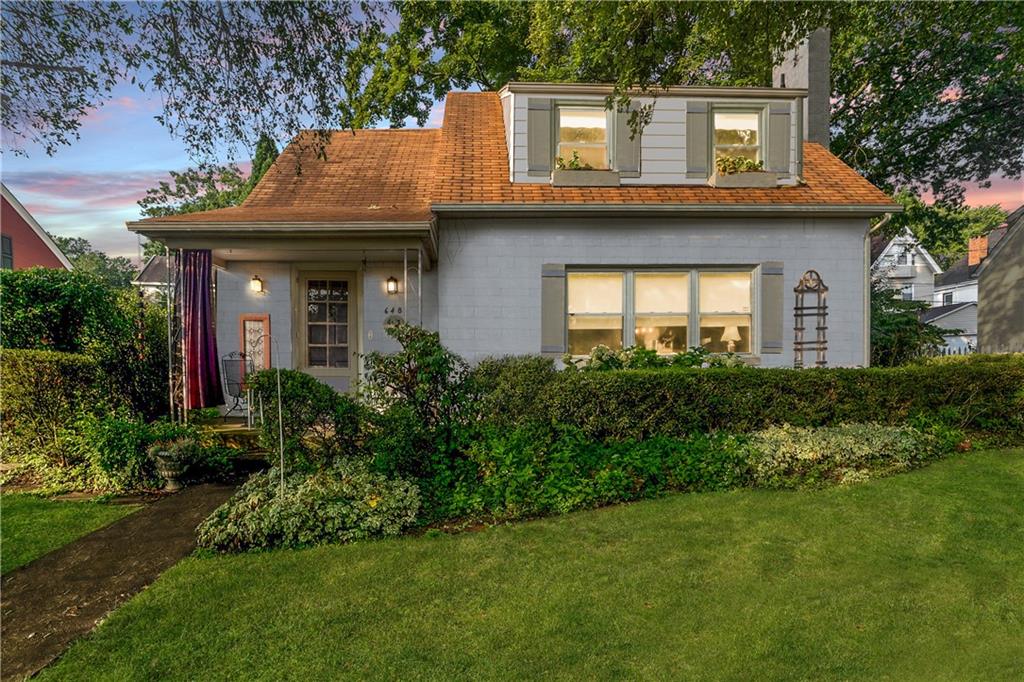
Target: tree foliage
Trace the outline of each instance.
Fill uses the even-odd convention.
[[[121,256],[112,257],[92,247],[91,243],[83,237],[67,237],[50,234],[51,238],[62,252],[66,255],[76,271],[96,276],[99,280],[108,285],[117,288],[126,288],[130,286],[137,270],[129,258]]]
[[[930,191],[937,199],[959,204],[964,182],[985,182],[995,174],[1019,179],[1024,168],[1024,130],[1012,114],[1024,99],[1024,3],[1004,2],[752,2],[746,1],[667,3],[639,0],[615,3],[540,1],[534,3],[413,0],[399,4],[323,0],[315,2],[151,2],[126,9],[116,4],[10,2],[3,5],[4,118],[11,121],[7,147],[21,150],[26,140],[38,142],[50,153],[73,138],[88,108],[102,105],[118,82],[126,79],[159,93],[165,108],[157,118],[198,157],[208,159],[218,144],[254,143],[254,130],[289,140],[303,127],[320,130],[366,126],[383,121],[400,127],[408,117],[424,124],[434,102],[453,88],[495,88],[510,80],[597,81],[614,83],[620,100],[632,85],[656,95],[659,87],[680,84],[769,85],[771,70],[785,51],[816,26],[829,26],[833,34],[833,151],[885,190]],[[307,138],[322,151],[325,135]]]
[[[871,365],[890,367],[905,364],[916,358],[924,356],[944,345],[944,334],[955,333],[956,330],[946,330],[920,320],[921,314],[931,306],[927,301],[903,301],[899,292],[877,283],[872,283],[871,294]]]
[[[947,268],[966,254],[969,238],[986,234],[1005,221],[1007,214],[998,204],[975,207],[954,207],[937,204],[929,205],[909,192],[905,191],[896,194],[895,199],[905,208],[902,213],[894,214],[886,226],[885,232],[889,238],[901,233],[906,228],[910,228],[913,234],[943,268]]]

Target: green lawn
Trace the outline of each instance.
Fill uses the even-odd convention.
[[[47,679],[443,679],[933,679],[1024,679],[1024,449],[957,456],[919,471],[861,485],[814,492],[744,492],[685,495],[446,537],[421,537],[310,550],[186,560],[121,609],[88,638],[78,643],[43,677]]]
[[[56,501],[32,495],[11,493],[0,496],[0,573],[6,573],[72,541],[135,511],[139,507],[131,505],[113,505],[84,501],[78,502]]]

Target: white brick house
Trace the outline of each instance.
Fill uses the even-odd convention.
[[[392,348],[384,332],[388,320],[401,318],[437,330],[446,346],[473,361],[488,355],[586,353],[596,342],[614,346],[643,345],[667,353],[702,345],[714,351],[733,351],[762,366],[792,366],[794,359],[794,287],[807,270],[816,270],[828,287],[828,362],[832,365],[868,365],[869,220],[899,207],[826,150],[827,139],[807,140],[807,129],[815,129],[814,99],[828,96],[799,88],[673,88],[633,99],[634,106],[652,106],[650,124],[633,136],[626,113],[604,108],[609,86],[511,83],[498,92],[449,94],[440,130],[365,130],[333,133],[323,161],[297,142],[290,145],[244,203],[236,208],[134,222],[128,228],[179,249],[210,249],[216,272],[216,337],[219,353],[245,349],[247,329],[270,332],[277,343],[275,363],[308,371],[342,390],[358,379],[361,353]],[[766,171],[753,178],[758,186],[728,188],[715,185],[715,158],[741,155],[761,162]],[[594,169],[562,174],[557,166],[574,152]]]

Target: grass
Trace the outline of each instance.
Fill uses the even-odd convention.
[[[187,559],[118,611],[92,635],[75,645],[43,679],[537,679],[1001,679],[1024,679],[1024,449],[960,455],[919,471],[855,486],[811,492],[748,491],[683,495],[453,536],[412,538],[297,551]]]
[[[56,501],[29,494],[19,493],[7,493],[0,496],[0,573],[4,574],[72,541],[129,514],[139,508],[131,505],[112,505],[86,501]]]

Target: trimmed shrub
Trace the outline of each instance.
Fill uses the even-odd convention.
[[[95,361],[83,355],[43,350],[3,349],[0,356],[0,419],[11,448],[17,453],[22,453],[36,457],[53,466],[70,466],[72,462],[64,440],[65,432],[85,412],[94,409],[97,398],[96,385],[98,369]],[[5,450],[8,460],[13,452]]]
[[[390,479],[370,472],[361,462],[340,459],[331,466],[312,474],[296,473],[286,477],[284,495],[280,491],[279,469],[256,474],[197,528],[199,547],[225,552],[235,552],[253,549],[299,547],[399,535],[415,522],[420,503],[417,486],[398,479]]]
[[[786,425],[772,427],[753,434],[751,441],[751,469],[753,482],[757,487],[776,488],[790,488],[865,481],[874,474],[884,475],[909,470],[943,453],[943,444],[933,437],[907,426],[882,426],[867,424],[847,424],[820,428],[803,428]]]
[[[166,326],[165,312],[160,306],[141,299],[137,292],[113,288],[95,276],[84,272],[33,268],[19,271],[0,271],[0,341],[5,349],[46,350],[85,354],[97,361],[100,371],[96,377],[107,403],[128,405],[148,420],[167,413],[166,365],[167,361]]]
[[[654,438],[642,442],[626,441],[601,444],[590,441],[579,430],[527,427],[509,431],[496,430],[471,448],[470,455],[477,468],[478,476],[474,482],[457,486],[448,514],[462,516],[484,513],[507,519],[543,515],[656,496],[668,490],[691,491],[723,490],[744,485],[748,479],[747,451],[742,438],[723,435],[697,435],[686,439]]]
[[[308,374],[298,371],[281,369],[280,376],[285,465],[288,472],[295,468],[307,471],[326,466],[336,457],[351,457],[357,453],[362,408],[348,396],[339,392]],[[262,397],[263,410],[260,443],[268,451],[271,464],[278,464],[279,436],[277,402],[278,369],[258,371],[247,379],[256,396]]]
[[[1010,357],[1000,361],[922,365],[892,368],[798,370],[742,368],[627,370],[612,372],[562,372],[540,390],[534,401],[526,401],[518,413],[501,415],[504,424],[557,423],[575,426],[593,440],[636,439],[717,431],[748,432],[775,425],[817,426],[869,422],[898,425],[921,415],[940,416],[950,427],[994,433],[1010,439],[1024,437],[1024,359]]]
[[[94,275],[78,271],[68,271],[37,267],[19,271],[8,270],[0,271],[0,342],[5,348],[46,349],[72,353],[84,351],[91,342],[106,336],[106,328],[116,313],[115,291]]]
[[[474,394],[479,396],[477,405],[479,414],[486,415],[491,423],[501,423],[505,418],[528,413],[539,393],[559,375],[552,359],[540,356],[509,356],[500,358],[487,358],[481,361],[473,368],[471,378]]]

